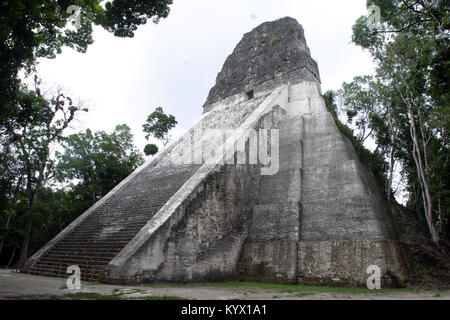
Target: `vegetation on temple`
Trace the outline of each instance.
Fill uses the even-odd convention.
[[[164,146],[169,142],[169,131],[176,126],[177,122],[174,116],[169,114],[169,115],[165,114],[162,107],[157,107],[154,112],[151,113],[147,118],[146,122],[143,126],[143,132],[147,133],[146,138],[153,137],[157,139],[161,140]]]

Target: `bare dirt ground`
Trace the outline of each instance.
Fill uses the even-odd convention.
[[[126,286],[81,282],[81,290],[68,289],[66,285],[66,279],[22,274],[9,269],[0,269],[0,299],[89,299],[115,298],[120,299],[172,299],[177,298],[203,300],[272,300],[276,299],[289,300],[356,300],[389,300],[394,299],[421,300],[428,299],[435,300],[439,299],[450,300],[450,291],[402,290],[365,290],[361,289],[352,291],[352,289],[332,290],[326,288],[314,287],[284,286],[276,287],[252,285],[208,284],[184,285],[156,285]]]

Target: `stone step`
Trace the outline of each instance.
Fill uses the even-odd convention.
[[[94,235],[88,236],[80,235],[76,234],[66,238],[62,241],[78,243],[91,242],[117,242],[128,241],[133,238],[135,234],[129,235],[102,235],[104,236],[98,235]]]
[[[53,261],[53,259],[58,260],[72,260],[83,259],[83,261],[89,262],[94,260],[97,261],[104,261],[108,262],[112,260],[116,255],[117,254],[101,254],[97,253],[94,255],[88,255],[81,253],[77,254],[72,252],[68,252],[67,254],[62,254],[53,252],[48,255],[44,257],[42,257],[40,261],[44,262],[49,261]]]
[[[82,238],[78,239],[76,238],[72,239],[68,238],[61,241],[62,244],[72,244],[76,245],[80,244],[84,245],[85,244],[89,244],[96,245],[94,244],[104,245],[122,245],[123,243],[127,243],[131,238],[130,236],[129,238],[117,239],[110,238],[102,239],[95,240],[87,238]]]
[[[88,243],[84,244],[58,244],[58,249],[61,250],[73,250],[92,249],[96,249],[97,251],[106,250],[117,250],[122,248],[123,247],[122,243],[121,245],[106,244],[93,244]]]
[[[84,259],[87,261],[98,259],[99,260],[104,260],[108,259],[110,260],[116,255],[113,253],[108,254],[102,253],[96,253],[93,255],[88,255],[85,253],[80,253],[68,252],[63,254],[56,252],[52,252],[42,258],[42,262],[43,260],[54,259]]]
[[[144,223],[152,216],[147,213],[143,213],[135,216],[119,217],[121,216],[114,217],[110,217],[106,218],[101,216],[97,217],[94,216],[85,221],[82,227],[88,228],[97,227],[97,225],[104,225],[105,223],[110,224],[119,224],[125,222],[131,227]]]
[[[125,233],[129,233],[138,232],[144,226],[146,222],[130,226],[125,226],[127,227],[121,229],[119,225],[115,230],[110,224],[106,227],[103,225],[99,225],[94,227],[86,228],[82,228],[74,230],[73,233],[87,235],[93,232],[114,233],[118,232]]]
[[[61,277],[66,278],[70,276],[67,272],[67,267],[70,265],[59,265],[55,266],[47,265],[40,265],[30,269],[27,273],[38,275],[57,277]],[[101,281],[101,272],[104,266],[96,265],[92,265],[94,266],[80,268],[80,280],[85,281]]]
[[[117,255],[120,251],[122,249],[118,248],[109,250],[100,250],[97,248],[93,248],[95,249],[76,250],[72,249],[65,249],[67,250],[61,249],[55,249],[51,251],[51,254],[62,255],[67,255],[69,254],[78,256],[79,255],[93,255],[95,254],[101,256],[113,256]]]
[[[67,276],[66,269],[68,265],[75,264],[85,269],[83,272],[94,278],[99,275],[98,268],[105,265],[117,255],[146,224],[199,167],[199,164],[164,168],[145,168],[133,179],[120,189],[100,206],[86,219],[45,254],[35,264],[29,273],[45,273],[46,275]]]
[[[102,229],[106,227],[115,227],[123,229],[136,229],[140,228],[146,224],[149,219],[148,217],[142,219],[131,222],[123,219],[112,222],[110,221],[87,221],[82,225],[79,226],[76,230],[89,232],[90,231],[95,230]]]
[[[81,274],[93,272],[97,269],[97,271],[106,267],[106,263],[88,264],[74,263],[60,262],[62,263],[57,262],[49,263],[40,262],[33,267],[29,270],[35,270],[33,271],[41,272],[41,270],[46,270],[51,271],[55,273],[67,274],[67,268],[72,265],[76,265],[80,268],[80,272]]]
[[[44,264],[59,264],[66,263],[70,265],[92,264],[106,264],[110,262],[113,258],[113,257],[106,258],[102,258],[94,257],[96,256],[85,258],[87,257],[78,257],[72,256],[65,258],[56,257],[52,256],[47,256],[49,257],[42,258],[41,261]]]
[[[99,230],[98,233],[93,233],[89,235],[86,235],[74,233],[61,240],[66,242],[69,241],[77,243],[78,242],[85,242],[92,241],[96,238],[96,242],[116,242],[124,240],[128,240],[134,237],[135,233],[130,234],[120,235],[120,233],[110,234],[102,234],[101,230]]]

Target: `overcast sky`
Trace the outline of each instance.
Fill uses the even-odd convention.
[[[351,28],[358,17],[366,13],[365,0],[349,0],[343,1],[327,0],[174,0],[170,15],[156,24],[150,23],[139,28],[133,39],[118,38],[100,28],[95,28],[94,41],[85,55],[66,48],[56,59],[39,61],[38,73],[47,85],[59,84],[74,97],[83,100],[90,110],[76,124],[74,130],[79,131],[86,129],[111,131],[117,124],[125,123],[132,128],[137,146],[142,150],[146,142],[141,128],[147,116],[158,106],[162,106],[165,112],[175,115],[179,125],[171,132],[174,137],[182,133],[198,120],[202,112],[202,106],[226,58],[233,50],[244,34],[264,22],[288,16],[295,18],[303,26],[312,57],[318,62],[322,83],[322,91],[339,88],[343,81],[350,81],[354,76],[373,72],[374,65],[369,55],[351,43]]]

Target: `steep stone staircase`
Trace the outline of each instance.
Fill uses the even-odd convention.
[[[239,127],[245,120],[264,100],[268,96],[264,94],[249,101],[239,101],[221,105],[215,110],[209,112],[186,133],[182,139],[176,140],[174,144],[161,152],[153,161],[126,181],[118,190],[112,190],[110,194],[101,199],[92,207],[76,220],[45,246],[31,257],[21,272],[39,275],[62,277],[68,277],[67,266],[74,265],[80,267],[82,281],[102,281],[106,267],[127,245],[131,243],[142,229],[152,218],[193,175],[200,168],[202,164],[186,164],[198,159],[181,159],[182,152],[191,153],[191,147],[195,148],[199,146],[214,144],[206,137],[209,130],[214,129]]]
[[[67,266],[76,265],[80,267],[82,281],[100,281],[103,267],[109,263],[121,250],[145,225],[158,211],[193,174],[198,169],[200,165],[182,165],[178,166],[160,168],[156,167],[146,168],[124,186],[88,217],[70,233],[42,256],[39,260],[23,272],[40,275],[67,277]]]

